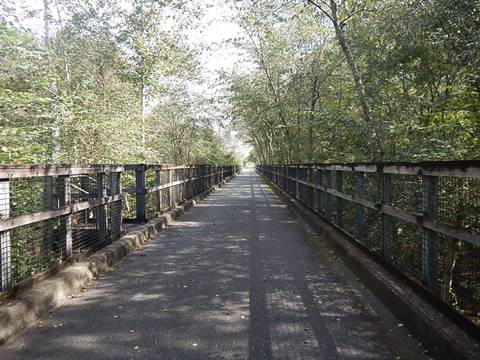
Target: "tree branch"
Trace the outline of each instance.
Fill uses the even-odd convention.
[[[308,4],[309,3],[318,9],[326,16],[332,21],[333,21],[333,19],[330,13],[329,13],[320,5],[314,1],[312,0],[307,0]],[[323,4],[327,6],[328,8],[328,4],[327,4],[322,0],[317,0],[319,1]]]

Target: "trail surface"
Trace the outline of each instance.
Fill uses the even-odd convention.
[[[93,282],[81,296],[70,299],[50,316],[28,329],[24,333],[0,348],[0,359],[196,359],[398,359],[422,359],[422,350],[386,309],[373,297],[325,246],[315,253],[307,242],[308,236],[301,225],[281,201],[253,171],[247,169],[152,240],[143,250],[128,257],[113,271]]]

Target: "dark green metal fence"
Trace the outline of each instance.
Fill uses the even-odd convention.
[[[359,244],[363,248],[380,257],[422,288],[435,299],[447,304],[459,313],[480,324],[480,161],[466,161],[460,162],[333,164],[311,165],[261,165],[256,169],[272,182],[278,185]]]
[[[201,193],[235,174],[238,169],[234,166],[211,166],[195,165],[179,166],[152,164],[123,165],[55,166],[21,165],[10,165],[0,166],[0,296],[4,296],[13,290],[59,267],[68,260],[96,250],[114,241],[124,232],[123,225],[125,221],[142,222],[152,219],[182,202]]]

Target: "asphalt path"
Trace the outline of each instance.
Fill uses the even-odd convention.
[[[322,245],[314,250],[309,244],[309,233],[284,204],[252,170],[247,169],[154,238],[146,247],[124,259],[115,270],[95,280],[78,295],[67,299],[64,305],[0,348],[0,359],[228,359],[424,359],[423,350],[405,329],[368,290],[364,288],[332,251]]]

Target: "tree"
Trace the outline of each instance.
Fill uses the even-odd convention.
[[[366,10],[367,6],[367,1],[362,2],[354,1],[350,9],[348,1],[341,1],[340,4],[335,0],[324,1],[320,0],[315,1],[311,0],[306,0],[311,4],[321,11],[331,22],[335,30],[335,34],[338,42],[344,54],[354,82],[355,88],[362,111],[363,117],[368,129],[368,134],[373,141],[372,158],[375,161],[380,161],[382,158],[382,152],[374,122],[373,121],[361,74],[349,46],[344,29],[349,19]]]
[[[43,11],[33,12],[27,16],[40,16],[44,21],[43,33],[37,38],[25,28],[13,5],[6,3],[0,6],[0,118],[0,163],[64,163],[153,162],[196,161],[200,158],[205,164],[230,159],[227,151],[212,134],[211,124],[199,122],[195,115],[195,105],[204,98],[193,98],[187,91],[179,90],[198,76],[196,54],[186,45],[184,28],[187,15],[197,16],[199,11],[179,2],[134,1],[121,7],[113,0],[94,2],[84,0],[48,1],[43,2]],[[170,128],[170,110],[175,108],[176,126]],[[171,129],[180,139],[166,146],[172,139],[166,129]],[[181,84],[173,97],[171,84]],[[166,98],[175,99],[168,104],[164,103]],[[159,110],[151,112],[155,105],[159,105]]]
[[[190,51],[187,46],[179,41],[179,37],[175,38],[171,32],[163,30],[160,26],[164,16],[164,10],[170,2],[164,3],[152,0],[148,1],[142,0],[132,0],[133,11],[124,16],[123,28],[119,36],[120,43],[124,46],[124,55],[131,66],[127,71],[129,80],[133,82],[138,88],[141,130],[141,144],[143,156],[145,157],[145,132],[146,110],[148,98],[160,89],[160,76],[184,75],[191,72],[194,64]]]

